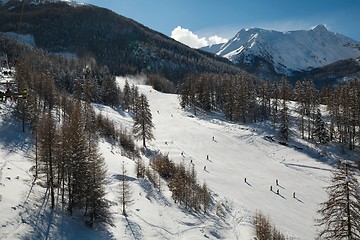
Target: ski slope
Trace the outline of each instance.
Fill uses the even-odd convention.
[[[101,139],[99,146],[107,165],[107,197],[113,217],[113,224],[93,229],[86,227],[82,221],[67,214],[59,207],[51,211],[47,192],[40,179],[33,183],[32,168],[34,161],[33,142],[26,133],[22,133],[21,124],[10,118],[11,103],[1,103],[0,132],[0,239],[236,239],[241,240],[254,239],[252,220],[256,211],[260,211],[270,218],[273,224],[285,234],[293,239],[315,239],[317,229],[314,221],[319,203],[327,199],[327,195],[323,188],[329,185],[333,162],[340,157],[350,158],[355,156],[340,155],[334,147],[322,148],[297,139],[291,141],[288,147],[264,138],[272,133],[265,125],[241,125],[226,121],[216,114],[205,114],[201,113],[197,116],[180,108],[178,95],[158,93],[149,86],[142,85],[138,78],[127,78],[130,83],[139,84],[139,91],[147,96],[153,116],[155,140],[148,143],[149,149],[153,152],[159,151],[168,155],[175,162],[184,161],[186,165],[194,164],[200,183],[206,182],[212,193],[214,204],[208,215],[190,212],[174,203],[164,181],[160,192],[152,187],[148,180],[136,178],[134,161],[122,155],[119,147]],[[127,170],[126,176],[132,188],[134,203],[128,207],[128,218],[122,216],[118,196],[122,162]],[[96,110],[107,116],[116,124],[127,128],[130,132],[133,123],[130,114],[117,109],[95,104]],[[221,217],[215,214],[215,203],[221,203],[222,207]],[[118,84],[123,85],[126,77],[118,77]],[[143,155],[144,161],[149,162],[148,158]],[[297,198],[292,198],[295,191]],[[275,184],[277,178],[279,186]]]
[[[184,161],[189,163],[192,159],[200,179],[206,182],[211,190],[218,195],[220,199],[231,203],[233,210],[234,219],[233,224],[234,232],[238,232],[237,227],[250,219],[257,209],[270,217],[275,225],[285,233],[298,239],[314,239],[316,232],[313,219],[317,217],[316,212],[319,203],[325,200],[327,196],[323,188],[328,185],[331,168],[327,165],[311,158],[308,151],[301,151],[264,140],[262,131],[216,119],[216,116],[189,117],[189,113],[180,109],[178,96],[160,93],[147,86],[141,86],[140,91],[147,95],[152,112],[156,139],[152,147],[158,149],[175,161]],[[271,184],[274,192],[279,189],[280,195],[270,191]],[[277,178],[280,186],[274,185]],[[297,199],[291,197],[295,191]],[[185,159],[180,155],[184,151]],[[249,184],[245,183],[243,178],[246,178]],[[207,172],[203,170],[206,165]],[[209,154],[209,160],[205,159]]]

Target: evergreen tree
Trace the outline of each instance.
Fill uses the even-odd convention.
[[[87,222],[90,227],[94,226],[93,225],[94,221],[105,222],[109,222],[111,218],[111,215],[109,211],[109,207],[107,202],[105,198],[106,170],[104,159],[99,155],[98,148],[95,143],[91,143],[89,147],[88,152],[88,174],[87,183],[85,186],[87,194],[86,195],[86,213],[88,213],[89,218]]]
[[[318,213],[323,217],[317,220],[319,226],[325,227],[319,232],[319,239],[340,240],[344,239],[351,240],[360,239],[360,197],[359,193],[360,189],[357,179],[354,173],[354,168],[349,162],[341,162],[338,171],[334,172],[332,179],[332,185],[326,188],[329,196],[328,200],[320,205],[321,207]]]
[[[297,81],[295,85],[295,94],[296,108],[298,112],[298,126],[301,133],[301,136],[303,140],[305,137],[305,102],[306,98],[304,86],[303,82]]]
[[[101,95],[103,103],[110,106],[114,108],[115,107],[119,105],[120,95],[120,91],[118,87],[116,82],[115,77],[111,77],[109,76],[103,79],[101,87]]]
[[[125,217],[127,215],[126,210],[127,207],[133,203],[132,194],[131,188],[129,183],[126,179],[126,172],[125,165],[123,162],[122,167],[122,173],[120,187],[119,198],[122,208],[122,213]]]
[[[140,158],[138,158],[135,163],[135,171],[138,179],[139,178],[144,178],[145,176],[146,167],[145,166],[144,160],[143,160]]]
[[[288,141],[289,137],[289,125],[288,108],[285,100],[283,100],[282,107],[280,114],[280,138],[285,141]]]
[[[51,113],[45,113],[40,123],[41,127],[38,128],[39,134],[38,132],[39,138],[39,147],[40,151],[39,158],[45,165],[45,170],[47,178],[47,185],[50,190],[51,202],[51,208],[53,209],[55,205],[55,179],[54,181],[55,175],[55,157],[54,157],[56,137],[56,130],[54,121],[52,117]]]
[[[201,198],[203,206],[204,212],[205,213],[206,213],[210,206],[211,198],[211,196],[206,183],[205,182],[202,186],[202,191]]]
[[[153,130],[154,126],[152,122],[152,116],[146,96],[142,93],[141,95],[137,101],[135,114],[134,119],[133,132],[135,139],[140,140],[142,140],[143,144],[143,147],[146,147],[146,140],[153,140],[154,138],[152,130]]]
[[[313,137],[313,124],[315,117],[315,112],[318,107],[318,93],[312,81],[306,81],[304,85],[305,85],[305,114],[307,117],[307,127],[308,139],[312,139]]]
[[[264,121],[270,114],[270,109],[271,111],[270,104],[271,100],[270,93],[270,85],[268,81],[263,81],[260,86],[259,95],[260,102],[259,100],[260,108],[260,116],[262,121]]]
[[[136,85],[132,84],[131,88],[130,105],[130,110],[132,110],[135,114],[136,112],[136,104],[139,97],[139,93],[138,88]]]
[[[288,111],[287,102],[289,98],[289,90],[290,88],[288,83],[286,79],[284,78],[283,77],[281,86],[280,91],[282,98],[282,108],[280,114],[280,138],[285,141],[288,141],[289,135],[289,116]]]
[[[227,79],[227,80],[225,83],[223,94],[224,96],[224,102],[223,111],[226,117],[231,121],[233,120],[234,114],[234,98],[235,93],[234,84],[232,80],[231,79]]]
[[[315,125],[314,133],[313,133],[315,141],[321,143],[325,143],[329,142],[328,130],[326,129],[325,122],[323,121],[320,109],[317,109],[317,112],[315,121],[314,125]]]
[[[68,198],[69,204],[68,209],[71,214],[74,207],[80,207],[84,206],[84,201],[86,198],[86,188],[84,188],[88,179],[88,143],[86,137],[84,118],[80,102],[76,102],[73,107],[69,115],[68,121],[63,125],[63,129],[64,139],[67,140],[63,143],[66,145],[64,154],[65,164],[67,166],[68,186]]]
[[[126,111],[130,110],[131,96],[131,91],[130,86],[127,79],[126,78],[125,83],[123,90],[122,104],[123,110],[128,110]]]
[[[191,95],[190,97],[191,92],[191,88],[192,76],[193,75],[186,77],[182,82],[179,87],[180,101],[180,106],[183,108],[190,106],[191,102],[190,103]]]

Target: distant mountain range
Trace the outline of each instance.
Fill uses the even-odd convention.
[[[262,73],[264,77],[275,73],[290,76],[309,71],[316,68],[320,68],[338,61],[358,57],[360,56],[360,43],[342,35],[328,31],[324,25],[319,25],[308,31],[303,30],[283,32],[261,29],[262,28],[242,29],[236,35],[225,43],[202,48],[202,50],[210,52],[228,59],[237,65],[242,66],[251,72],[258,72],[258,76]]]
[[[298,31],[282,32],[266,30],[258,28],[248,29],[243,29],[226,43],[198,49],[193,49],[178,42],[133,20],[117,14],[107,9],[85,4],[76,4],[72,1],[49,1],[31,0],[25,2],[21,26],[18,34],[21,6],[21,0],[0,0],[0,32],[10,37],[16,36],[19,40],[25,41],[33,47],[41,48],[53,53],[64,53],[70,56],[77,56],[91,58],[101,65],[106,65],[112,73],[118,75],[133,74],[145,71],[162,75],[177,84],[187,75],[205,72],[239,74],[246,74],[250,73],[263,79],[274,80],[279,79],[286,74],[291,81],[300,80],[304,78],[311,79],[319,86],[334,84],[343,79],[360,78],[360,43],[342,35],[328,31],[325,26],[320,25],[309,31]]]

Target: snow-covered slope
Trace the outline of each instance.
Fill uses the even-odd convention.
[[[289,75],[294,71],[305,71],[332,63],[341,60],[360,56],[360,43],[342,35],[328,31],[324,25],[319,25],[308,31],[302,30],[285,32],[281,32],[261,29],[259,28],[243,29],[239,32],[225,44],[202,48],[202,50],[208,51],[227,58],[236,63],[252,63],[255,57],[259,57],[267,61],[274,66],[276,72]]]
[[[200,182],[206,182],[212,192],[214,203],[219,202],[223,205],[223,215],[216,216],[214,206],[206,216],[183,209],[170,198],[171,194],[163,181],[161,193],[154,189],[146,179],[137,179],[134,170],[134,161],[121,155],[121,149],[101,140],[99,146],[108,167],[107,178],[107,198],[111,204],[110,210],[114,215],[113,225],[95,230],[86,227],[84,223],[69,215],[60,208],[50,211],[48,195],[43,184],[38,180],[34,183],[31,169],[34,157],[32,141],[21,130],[21,124],[10,118],[10,110],[14,103],[0,103],[0,239],[156,239],[230,239],[247,240],[254,239],[252,217],[256,211],[262,211],[284,233],[292,239],[314,239],[316,235],[315,221],[318,204],[327,198],[323,187],[329,186],[333,160],[340,158],[336,148],[316,146],[295,138],[288,148],[266,137],[272,131],[263,125],[246,126],[226,121],[216,114],[209,115],[201,114],[196,117],[180,108],[178,96],[160,93],[147,86],[139,85],[139,91],[147,96],[153,116],[155,140],[147,144],[153,152],[160,151],[176,162],[183,162],[188,166],[193,162]],[[119,187],[122,161],[127,169],[127,176],[132,187],[134,204],[128,207],[128,218],[122,217],[117,192]],[[129,114],[101,105],[94,105],[96,109],[115,123],[131,129],[132,120]],[[119,84],[124,84],[125,78],[118,78]],[[279,179],[279,187],[275,183],[275,179]],[[291,195],[296,191],[296,199]],[[343,153],[342,158],[350,157]],[[150,161],[143,155],[145,162]],[[279,194],[275,193],[278,188]]]

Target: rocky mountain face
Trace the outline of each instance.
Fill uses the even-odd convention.
[[[225,43],[202,48],[202,50],[227,58],[234,63],[261,77],[270,79],[280,75],[292,76],[292,77],[305,75],[310,76],[313,69],[318,69],[342,60],[360,57],[360,43],[342,35],[328,31],[324,25],[319,25],[308,31],[303,30],[284,32],[273,31],[257,28],[247,29],[243,29],[227,42]]]

